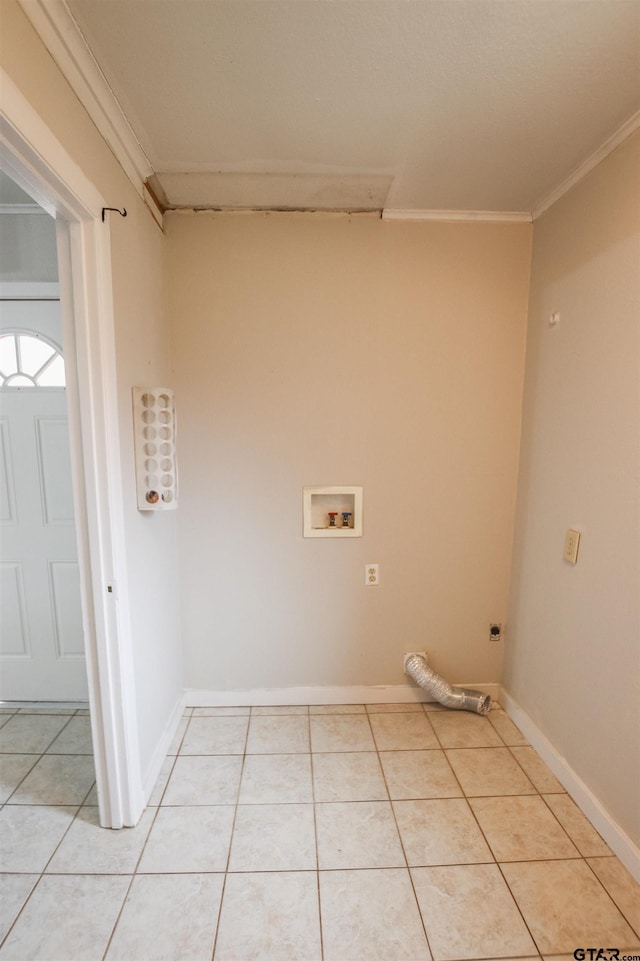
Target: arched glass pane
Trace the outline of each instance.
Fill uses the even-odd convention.
[[[0,370],[5,377],[17,372],[17,359],[15,343],[15,337],[11,335],[0,336]]]
[[[34,387],[35,385],[33,380],[26,375],[20,374],[14,374],[5,380],[5,386],[16,387]]]
[[[55,348],[46,342],[32,336],[20,336],[18,339],[20,359],[20,367],[21,371],[34,377],[44,365],[56,352]]]
[[[37,385],[49,387],[56,386],[64,387],[66,382],[65,379],[65,371],[64,362],[62,356],[58,354],[55,358],[42,372],[37,378]]]
[[[40,337],[26,334],[9,333],[0,335],[0,386],[11,387],[41,386],[46,387],[64,387],[66,383],[64,361],[56,347]]]

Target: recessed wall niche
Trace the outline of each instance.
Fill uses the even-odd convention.
[[[133,401],[134,435],[137,489],[137,506],[140,511],[155,511],[172,510],[177,507],[176,420],[174,396],[173,391],[167,388],[148,388],[134,387],[132,391]]]
[[[303,537],[332,537],[337,539],[347,537],[361,537],[362,533],[363,488],[359,486],[308,486],[303,488]]]

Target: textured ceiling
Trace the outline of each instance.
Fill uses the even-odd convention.
[[[67,0],[68,6],[150,160],[170,204],[179,206],[368,208],[529,211],[640,107],[640,1],[632,0],[281,0]]]

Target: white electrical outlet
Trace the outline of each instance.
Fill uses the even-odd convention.
[[[563,559],[574,565],[577,563],[578,554],[580,539],[580,532],[572,529],[568,529],[565,536],[563,555]]]
[[[379,585],[379,564],[367,564],[365,567],[365,584],[368,586],[375,586]]]

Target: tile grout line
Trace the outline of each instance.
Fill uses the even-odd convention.
[[[586,861],[586,857],[582,852],[568,830],[563,824],[553,809],[548,803],[545,796],[540,792],[539,796],[547,811],[549,811],[565,835],[566,835],[570,842],[578,853],[579,857]]]
[[[14,928],[18,922],[30,901],[41,880],[42,880],[43,875],[42,872],[34,883],[32,888],[20,909],[16,915],[13,921],[7,930],[4,936],[0,941],[0,948],[2,947],[10,936]]]
[[[223,873],[223,880],[215,927],[215,930],[211,952],[211,961],[215,958],[215,954],[217,949],[223,906],[229,872],[231,853],[234,841],[234,837],[243,777],[244,774],[248,743],[251,725],[252,714],[250,709],[249,715],[241,715],[247,718],[247,726],[245,734],[244,747],[238,782],[234,807],[234,811],[229,839],[229,844],[225,866]]]
[[[23,904],[10,925],[2,939],[0,939],[0,949],[9,937],[11,933],[24,911],[34,892],[42,880],[44,869],[51,859],[50,857],[44,867],[40,872],[32,872],[34,873],[39,875]],[[35,766],[43,755],[41,754],[34,763],[27,773],[16,787],[12,793],[11,791],[10,798],[20,785],[25,779],[27,775]],[[75,819],[75,816],[71,819],[69,825],[63,835],[63,839]],[[8,802],[8,798],[7,801],[3,803],[2,808],[4,808]],[[58,844],[56,847],[53,853],[57,850]],[[13,716],[17,716],[17,712]],[[27,874],[31,872],[23,872]]]
[[[496,856],[494,851],[476,815],[476,814],[465,793],[465,798],[474,818],[483,837],[493,856],[500,875],[512,900],[525,928],[529,935],[533,944],[537,951],[539,956],[542,957],[542,951],[529,926],[525,918],[522,910]],[[517,761],[511,752],[503,736],[492,726],[492,728],[509,751],[509,755]],[[525,795],[530,797],[540,796],[535,784],[531,780],[524,772],[530,782],[536,791],[536,795]],[[502,795],[503,796],[519,796],[517,795]],[[500,794],[495,796],[500,798]]]
[[[539,956],[542,957],[542,950],[537,941],[526,919],[518,901],[498,860],[488,839],[485,834],[473,808],[472,805],[469,805],[475,820],[488,846],[494,856],[497,867],[505,885],[528,933],[534,946],[538,952]],[[519,766],[536,792],[535,795],[523,795],[529,797],[541,797],[540,791],[514,755],[502,734],[492,725],[493,729],[498,735],[511,756]],[[521,795],[504,795],[507,796],[523,796]]]
[[[533,746],[529,744],[525,745],[506,745],[510,755],[516,762],[535,789],[538,794],[542,796],[543,792],[538,786],[514,752],[513,748],[523,748],[521,747],[531,748],[535,755],[541,762],[547,766]],[[566,789],[561,785],[561,791],[546,791],[543,793],[552,794],[567,794]],[[554,778],[557,782],[557,779],[554,774]]]
[[[18,922],[43,878],[48,867],[59,848],[69,832],[85,802],[95,785],[95,779],[84,797],[84,800],[79,803],[75,812],[62,836],[54,848],[42,869],[38,872],[24,871],[25,874],[39,874],[38,878],[6,932],[0,943],[0,947],[4,944]],[[7,799],[2,803],[1,810],[8,806],[10,800],[32,771],[45,755],[48,749],[65,728],[75,713],[75,711],[62,726],[39,756],[35,755],[37,759],[31,766],[24,776],[15,787]],[[76,804],[54,805],[21,805],[15,804],[10,807],[76,807]],[[17,710],[10,716],[9,720],[19,716],[21,712]],[[61,715],[47,715],[35,713],[34,717],[43,716],[57,717]]]
[[[479,822],[471,804],[469,802],[469,798],[457,776],[455,771],[450,763],[446,750],[442,745],[442,741],[434,725],[432,725],[437,739],[449,764],[457,784],[462,792],[462,796],[465,801],[468,808],[489,851],[493,858],[493,862],[480,862],[496,865],[509,893],[519,915],[540,957],[542,956],[537,943],[523,915],[519,905],[496,858],[495,853],[483,829]],[[507,746],[502,736],[491,724],[491,727],[496,733],[505,746]],[[495,795],[495,797],[502,797],[506,795]],[[469,748],[472,750],[477,750],[480,748]],[[533,782],[530,782],[534,788]]]
[[[436,737],[454,777],[462,793],[462,798],[464,799],[473,819],[474,819],[489,851],[493,858],[493,862],[486,862],[495,864],[499,867],[495,854],[476,816],[472,806],[469,802],[469,797],[465,791],[464,788],[451,764],[446,750],[442,745],[442,741],[436,729],[433,725]],[[529,929],[511,890],[508,885],[501,871],[499,871],[515,904],[518,912],[527,930],[531,936]],[[532,942],[537,950],[537,945],[532,936]],[[499,738],[504,741],[497,731]],[[496,795],[497,798],[503,795]]]
[[[105,961],[111,946],[113,938],[120,921],[129,897],[136,875],[134,868],[134,872],[129,877],[129,881],[121,904],[115,919],[102,956],[102,961]],[[120,877],[127,876],[121,874]]]
[[[77,755],[48,755],[47,753],[60,735],[66,728],[71,720],[75,716],[75,712],[69,715],[67,720],[42,752],[33,754],[37,759],[14,788],[6,799],[0,805],[0,810],[11,803],[11,798],[22,785],[26,779],[45,756],[54,756],[59,757],[64,756],[68,756],[72,757]],[[28,717],[32,716],[36,717],[43,716],[62,716],[60,715],[47,715],[45,711],[39,713],[27,714],[21,715],[19,708],[14,714],[9,717],[9,721],[16,717],[24,716]],[[31,752],[0,752],[0,756],[29,756]],[[82,756],[91,756],[93,759],[93,751],[90,755],[79,755]],[[6,723],[2,728],[6,728]],[[50,807],[55,805],[46,805]]]
[[[582,856],[584,861],[593,876],[617,909],[634,934],[640,939],[640,924],[637,930],[626,913],[606,887],[589,862],[586,856]]]
[[[404,842],[398,824],[395,810],[391,796],[391,792],[380,756],[380,752],[370,718],[369,712],[366,713],[369,720],[369,725],[376,750],[376,755],[387,793],[389,804],[405,861],[405,867],[413,895],[415,904],[422,927],[429,956],[433,960],[434,956],[431,946],[425,920],[421,909],[408,859]],[[433,727],[426,717],[429,728],[436,736]],[[423,717],[426,713],[427,712],[423,712]]]
[[[80,811],[86,802],[86,799],[94,788],[96,782],[94,781],[84,797],[84,800],[79,803],[76,810],[67,827],[60,838],[40,872],[15,872],[22,874],[39,874],[39,875],[24,903],[21,907],[9,928],[0,942],[0,947],[6,942],[14,928],[27,906],[36,890],[45,876],[46,869],[51,862],[76,820]],[[12,807],[46,807],[50,808],[53,805],[12,805]],[[55,805],[54,807],[76,807],[75,803],[70,805]],[[40,759],[45,756],[43,752]],[[33,770],[34,765],[30,770]]]
[[[316,876],[319,928],[321,961],[324,961],[324,936],[322,920],[322,904],[320,886],[320,875],[318,834],[317,819],[317,812],[314,773],[315,775],[313,744],[312,745],[311,713],[309,710],[308,721],[309,753],[310,761],[311,789],[314,830],[316,862]]]
[[[37,758],[32,765],[11,792],[8,797],[4,800],[0,806],[0,810],[9,805],[13,807],[17,805],[10,805],[11,799],[15,793],[23,783],[39,761],[44,755],[33,755]],[[19,755],[24,757],[30,755]],[[11,755],[0,755],[3,756],[13,756]]]
[[[141,848],[139,855],[133,868],[127,888],[119,910],[117,914],[105,947],[102,957],[102,961],[106,961],[107,956],[112,944],[114,936],[121,919],[135,879],[140,876],[138,870],[141,861],[146,849],[150,836],[159,814],[162,798],[166,790],[178,756],[178,753],[186,735],[190,723],[191,715],[189,715],[185,729],[176,750],[176,755],[173,756],[173,763],[159,802],[157,806],[148,831]],[[145,811],[150,808],[147,803]]]

